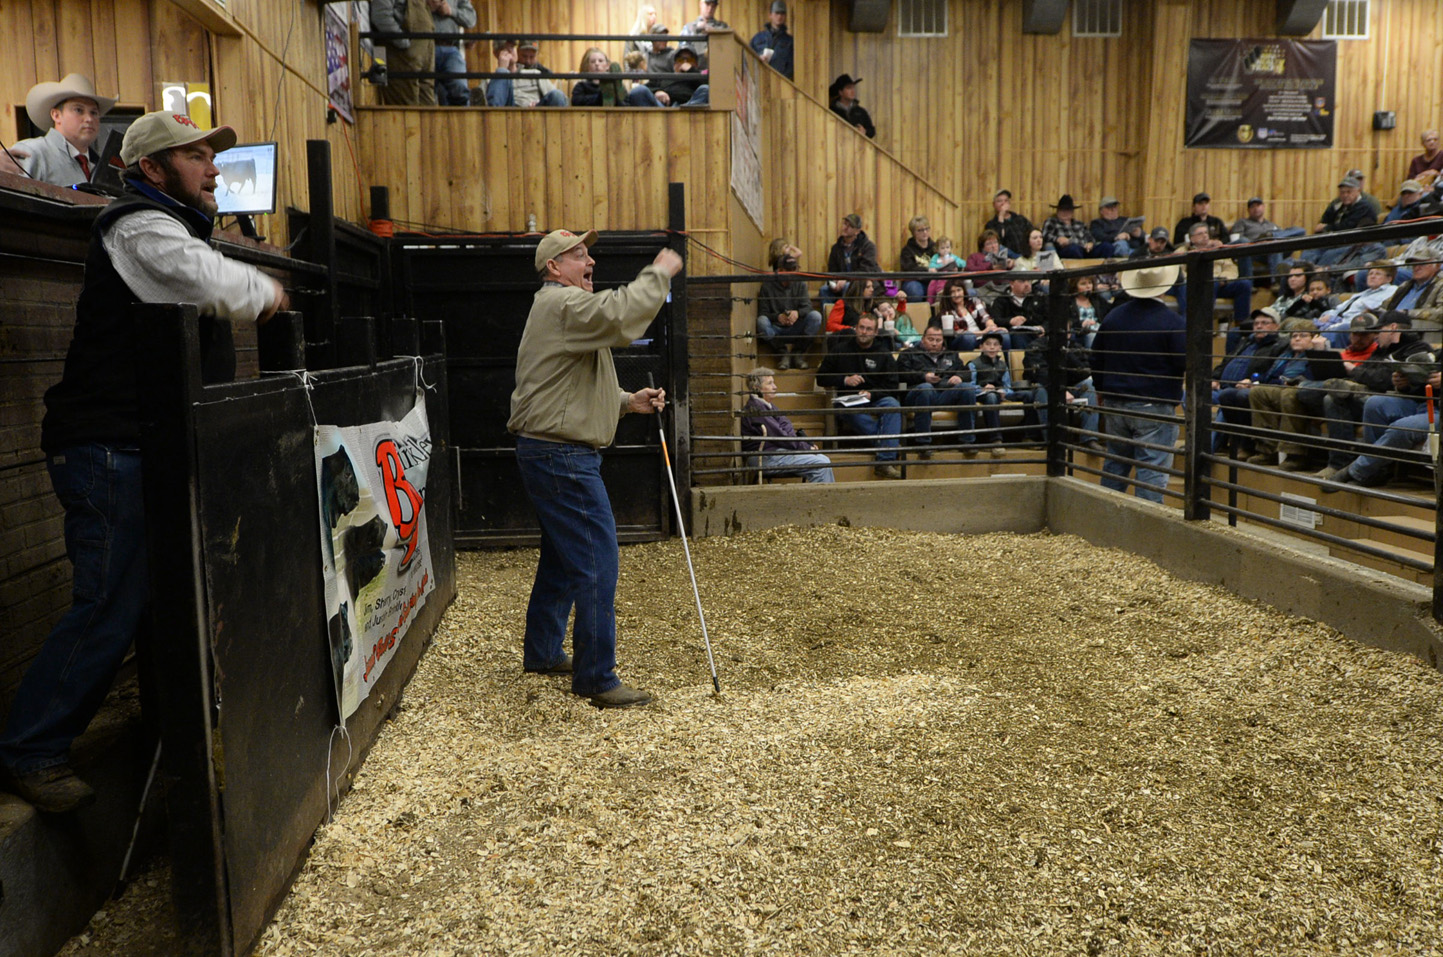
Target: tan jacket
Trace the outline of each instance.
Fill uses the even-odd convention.
[[[1420,297],[1408,311],[1409,317],[1415,321],[1424,320],[1432,322],[1443,322],[1443,274],[1433,279]],[[1414,282],[1410,280],[1402,284],[1379,313],[1395,308],[1396,304],[1413,288]]]
[[[535,296],[520,343],[508,431],[532,438],[601,448],[611,443],[630,394],[619,387],[610,348],[625,346],[643,335],[663,304],[670,289],[670,279],[660,268],[650,264],[627,286],[600,293],[588,292],[578,287],[547,283]]]

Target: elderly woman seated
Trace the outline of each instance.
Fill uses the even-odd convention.
[[[743,436],[742,449],[747,455],[758,457],[762,475],[801,475],[806,483],[833,483],[834,478],[828,457],[817,452],[815,446],[797,433],[789,420],[772,401],[777,393],[774,370],[758,366],[747,375],[747,389],[751,394],[742,411],[741,431]]]

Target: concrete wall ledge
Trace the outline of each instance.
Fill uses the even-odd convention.
[[[836,524],[946,533],[1035,532],[1044,530],[1076,535],[1098,546],[1117,548],[1145,557],[1178,577],[1219,585],[1241,596],[1332,626],[1360,643],[1413,655],[1437,669],[1443,656],[1443,630],[1432,620],[1429,588],[1336,558],[1315,554],[1215,522],[1187,522],[1176,509],[1141,501],[1075,478],[1017,477],[796,485],[706,487],[692,490],[692,522],[697,536],[728,535],[785,525]]]

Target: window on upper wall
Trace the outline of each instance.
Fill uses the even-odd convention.
[[[1120,37],[1122,32],[1122,0],[1072,0],[1072,36],[1077,37]]]
[[[1322,36],[1326,39],[1369,39],[1370,0],[1329,0],[1324,12],[1322,28]]]
[[[947,0],[900,0],[898,7],[898,37],[948,37]]]

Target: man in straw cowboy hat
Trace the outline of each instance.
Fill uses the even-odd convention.
[[[1137,470],[1135,492],[1137,497],[1161,504],[1169,476],[1163,469],[1170,467],[1178,429],[1173,413],[1182,396],[1182,379],[1185,369],[1185,325],[1183,319],[1159,300],[1178,281],[1179,265],[1161,264],[1121,273],[1121,285],[1131,298],[1109,312],[1101,324],[1093,345],[1094,384],[1105,410],[1108,460],[1104,465],[1103,487],[1125,492],[1134,464]]]
[[[141,629],[149,597],[136,370],[139,364],[132,304],[195,302],[202,313],[230,319],[264,321],[288,303],[281,285],[254,267],[227,258],[208,244],[216,212],[214,154],[235,145],[237,135],[229,126],[204,131],[187,117],[160,110],[138,118],[126,131],[120,155],[127,168],[125,192],[96,217],[62,380],[46,392],[41,439],[53,488],[66,511],[64,527],[67,554],[73,565],[73,605],[54,628],[21,681],[0,737],[0,778],[6,787],[44,812],[61,813],[89,804],[95,793],[70,767],[70,746],[94,717],[128,648]]]
[[[0,153],[0,172],[21,173],[57,186],[70,186],[90,180],[100,157],[94,147],[100,128],[100,119],[115,105],[116,99],[97,95],[90,79],[78,73],[71,73],[58,82],[41,82],[30,89],[26,101],[27,112],[34,126],[47,131],[43,136],[22,140]]]

